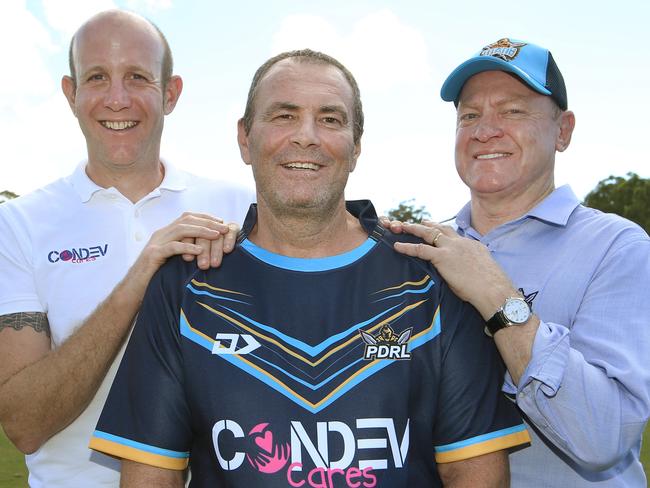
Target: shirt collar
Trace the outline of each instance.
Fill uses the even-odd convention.
[[[522,220],[526,218],[534,218],[551,224],[565,226],[571,214],[580,202],[572,190],[569,185],[564,185],[556,189],[536,206],[528,212],[516,220]],[[459,229],[466,233],[471,226],[471,204],[469,201],[458,213],[455,220]]]
[[[163,180],[158,188],[173,191],[181,191],[187,189],[187,175],[172,164],[165,160],[161,159],[161,161],[165,169],[165,174]]]
[[[569,185],[563,185],[555,190],[541,202],[527,213],[524,217],[532,217],[552,224],[564,226],[566,225],[571,214],[580,203],[580,201],[573,192]]]
[[[83,203],[88,202],[96,192],[109,191],[112,190],[104,188],[98,185],[89,178],[85,170],[87,165],[87,161],[82,161],[75,169],[68,179]],[[163,180],[158,188],[173,191],[181,191],[187,189],[187,181],[186,174],[176,168],[175,166],[164,160],[161,160],[165,170],[165,174]]]

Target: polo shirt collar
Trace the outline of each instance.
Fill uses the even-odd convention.
[[[573,192],[569,185],[563,185],[555,190],[547,197],[535,207],[528,212],[524,217],[531,217],[556,225],[565,226],[571,214],[580,203],[580,201]]]
[[[165,160],[161,159],[161,161],[165,169],[165,174],[163,180],[158,188],[173,191],[181,191],[187,189],[187,174],[181,171],[172,164]]]
[[[564,185],[556,189],[535,207],[515,221],[519,221],[528,218],[534,218],[555,225],[565,226],[571,214],[580,202],[572,190],[569,185]],[[458,213],[456,217],[456,225],[466,234],[471,227],[471,204],[469,201]]]
[[[82,161],[75,169],[68,179],[83,203],[88,202],[95,193],[103,191],[112,191],[98,185],[89,178],[85,170],[88,161]],[[161,161],[165,169],[165,174],[163,180],[158,188],[154,192],[161,189],[173,191],[181,191],[187,189],[187,181],[186,174],[179,170],[173,165],[166,161],[162,160]]]

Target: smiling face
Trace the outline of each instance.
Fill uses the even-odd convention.
[[[455,155],[457,170],[461,178],[470,189],[474,198],[496,196],[537,202],[553,190],[554,184],[554,172],[555,152],[564,150],[569,144],[573,127],[573,114],[569,112],[560,112],[549,97],[533,91],[513,76],[500,71],[486,71],[471,77],[462,89],[458,104]]]
[[[93,18],[79,30],[75,37],[73,53],[76,70],[76,82],[70,77],[64,77],[62,87],[86,139],[90,169],[112,170],[147,165],[157,166],[159,162],[159,152],[164,116],[173,110],[182,86],[179,77],[172,77],[164,88],[161,78],[162,64],[164,48],[160,37],[154,28],[143,19],[124,12],[109,12]]]
[[[330,64],[299,61],[289,58],[276,63],[260,82],[255,98],[253,121],[248,135],[241,119],[238,126],[238,138],[242,159],[252,167],[257,189],[259,206],[268,208],[277,216],[304,210],[330,211],[338,205],[344,205],[344,190],[350,172],[354,169],[361,147],[353,141],[353,93],[343,74]]]

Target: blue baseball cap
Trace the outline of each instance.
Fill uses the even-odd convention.
[[[457,106],[459,96],[464,85],[470,77],[484,71],[502,71],[512,73],[532,89],[542,94],[552,97],[562,110],[566,110],[568,105],[566,89],[563,78],[550,52],[545,48],[523,41],[508,38],[504,38],[486,46],[472,57],[457,67],[447,78],[443,84],[440,94],[444,101],[453,101]]]

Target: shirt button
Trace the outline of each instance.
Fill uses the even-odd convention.
[[[137,208],[134,212],[134,214],[135,218],[141,217],[140,216],[140,212]]]
[[[142,241],[143,237],[143,236],[142,232],[138,231],[135,234],[135,240],[139,242],[140,241]]]

